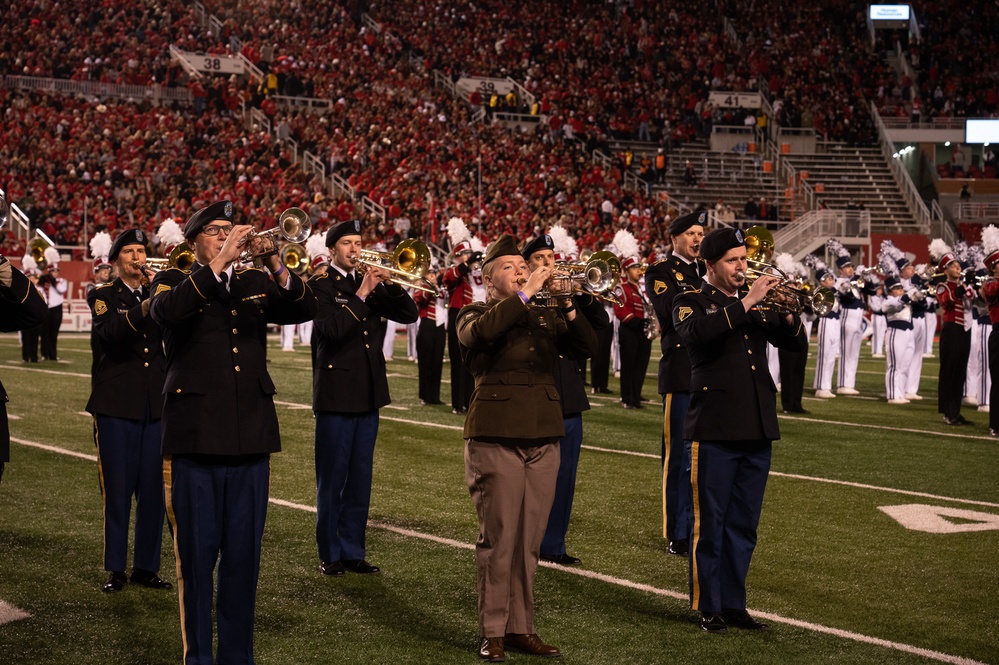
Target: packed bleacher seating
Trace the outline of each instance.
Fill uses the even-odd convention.
[[[829,140],[867,141],[872,138],[861,94],[883,85],[891,76],[863,41],[864,26],[844,1],[808,8],[784,2],[764,13],[731,3],[669,8],[646,2],[509,3],[490,0],[473,4],[401,2],[367,7],[382,29],[363,28],[356,3],[207,2],[206,10],[221,20],[219,35],[205,29],[191,5],[84,1],[55,16],[44,13],[47,3],[37,0],[3,10],[0,71],[10,74],[185,85],[205,92],[194,110],[1,92],[0,100],[12,122],[3,125],[0,155],[11,158],[4,178],[16,199],[38,224],[69,244],[81,242],[84,200],[88,230],[130,223],[154,224],[167,216],[185,217],[199,201],[230,195],[249,218],[270,221],[284,206],[307,206],[319,223],[360,214],[356,201],[330,200],[328,186],[292,165],[289,151],[239,117],[240,104],[261,107],[280,137],[288,136],[388,211],[388,222],[372,232],[378,237],[391,233],[396,216],[432,229],[456,214],[472,221],[486,238],[508,229],[522,235],[561,218],[576,227],[580,238],[598,245],[607,234],[599,207],[607,197],[617,208],[612,221],[644,226],[671,214],[661,201],[623,188],[621,167],[600,168],[591,162],[588,151],[608,140],[644,140],[669,147],[710,133],[712,123],[745,121],[742,114],[710,108],[708,90],[754,90],[765,80],[781,124],[813,127]],[[509,76],[537,96],[547,123],[535,132],[519,133],[472,121],[472,108],[433,88],[426,70],[412,66],[408,54],[449,75]],[[231,37],[239,38],[243,54],[266,74],[261,82],[245,76],[191,82],[169,59],[168,46],[214,53],[230,51]],[[323,116],[288,110],[274,103],[272,95],[313,96],[334,101],[334,111]],[[47,120],[35,126],[25,120],[36,114]],[[722,24],[727,14],[737,39]]]

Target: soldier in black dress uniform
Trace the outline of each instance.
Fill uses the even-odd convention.
[[[707,233],[700,249],[708,270],[701,289],[680,295],[674,302],[674,325],[687,346],[692,365],[691,400],[684,436],[692,441],[693,534],[690,557],[691,607],[701,613],[700,629],[713,633],[724,632],[730,626],[753,630],[766,629],[746,612],[746,577],[757,537],[757,530],[770,463],[772,441],[780,437],[776,412],[776,389],[767,367],[766,350],[768,342],[779,348],[802,350],[808,344],[798,315],[777,313],[763,300],[779,279],[768,275],[756,278],[749,290],[745,292],[746,252],[742,232],[728,227]]]
[[[379,422],[379,409],[390,402],[382,345],[378,337],[381,317],[405,324],[415,322],[419,314],[415,302],[402,286],[388,282],[392,274],[377,267],[368,266],[362,276],[357,269],[357,259],[362,248],[362,228],[360,220],[348,220],[327,231],[326,242],[331,251],[330,267],[326,273],[310,282],[318,301],[318,314],[315,319],[316,361],[313,390],[313,406],[316,418],[315,451],[318,508],[316,530],[320,573],[341,577],[346,570],[363,574],[377,574],[380,569],[366,561],[365,533],[370,502],[374,450]]]
[[[160,331],[149,317],[149,280],[154,274],[139,267],[145,264],[147,236],[140,229],[130,229],[116,237],[107,258],[117,266],[118,278],[89,291],[87,297],[92,315],[91,345],[94,351],[91,395],[86,408],[94,417],[94,437],[98,452],[98,468],[104,507],[104,569],[111,574],[101,589],[105,592],[119,592],[129,580],[125,575],[131,506],[134,496],[136,506],[133,565],[131,581],[150,588],[169,589],[173,586],[158,577],[164,516],[163,470],[161,451],[161,424],[165,362]]]
[[[690,360],[682,339],[673,326],[672,312],[674,299],[681,293],[700,288],[702,269],[698,261],[707,213],[701,212],[678,216],[670,225],[668,231],[673,247],[669,257],[648,267],[645,277],[646,292],[660,324],[662,353],[658,373],[659,392],[662,397],[664,410],[662,448],[663,537],[668,540],[668,552],[680,556],[688,556],[691,520],[690,460],[690,441],[683,438],[683,428],[690,401]]]
[[[234,213],[231,201],[219,201],[197,211],[188,221],[183,232],[197,260],[190,270],[170,269],[158,272],[153,282],[151,316],[162,328],[167,360],[162,426],[167,515],[173,529],[185,663],[253,662],[253,634],[256,589],[270,478],[270,453],[280,452],[281,444],[273,396],[277,391],[266,368],[267,324],[302,323],[316,315],[316,298],[299,276],[286,269],[276,253],[263,259],[271,277],[260,269],[235,270],[241,252],[264,244],[267,240],[247,238],[253,227],[234,224]],[[212,643],[213,597],[217,566],[217,649],[213,662]]]
[[[35,327],[41,324],[47,313],[46,303],[32,282],[20,271],[7,261],[6,257],[0,256],[0,332],[11,332]],[[2,385],[0,385],[0,480],[6,463],[10,460],[10,441],[6,405],[8,397]]]
[[[560,440],[560,463],[556,480],[555,493],[540,551],[540,559],[563,565],[577,565],[581,563],[580,559],[567,553],[565,539],[570,519],[583,433],[582,412],[590,409],[583,380],[582,361],[565,357],[560,355],[555,366],[555,385],[560,397],[565,433]],[[609,317],[603,304],[590,294],[580,293],[574,295],[570,293],[559,303],[567,310],[575,309],[585,317],[595,331],[610,327]],[[550,268],[555,265],[556,257],[552,235],[542,234],[524,246],[521,253],[532,271],[541,266]]]

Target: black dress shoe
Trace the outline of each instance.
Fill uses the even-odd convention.
[[[504,640],[505,649],[518,652],[541,657],[561,657],[560,649],[544,643],[537,635],[533,634],[506,634]]]
[[[479,655],[481,659],[487,662],[502,662],[506,661],[504,649],[504,637],[484,637],[481,641],[479,651]]]
[[[319,565],[319,570],[323,575],[341,577],[345,575],[345,566],[339,561],[327,562],[329,561],[321,561]]]
[[[102,586],[102,591],[106,593],[110,593],[122,591],[124,587],[128,582],[127,578],[124,571],[115,571],[110,574],[108,581]]]
[[[811,412],[802,408],[796,409],[786,409],[782,412],[785,414],[808,414]]]
[[[723,621],[728,625],[738,628],[748,630],[765,631],[769,629],[769,625],[764,623],[759,622],[752,618],[746,610],[723,610],[721,614]]]
[[[162,580],[156,573],[140,569],[134,568],[130,577],[130,582],[149,588],[167,590],[172,589],[172,583]]]
[[[720,613],[702,613],[699,621],[700,629],[705,632],[716,634],[727,633],[727,626]]]
[[[670,554],[683,557],[687,557],[689,554],[689,541],[685,539],[681,540],[670,541],[668,545],[667,550]]]
[[[960,425],[971,425],[972,423],[961,415],[961,414],[956,415],[956,419]]]
[[[377,574],[380,572],[380,568],[372,565],[363,559],[361,560],[343,560],[342,563],[345,569],[358,574]]]
[[[629,410],[637,408],[633,405],[628,403],[622,403],[622,407]]]
[[[557,555],[541,555],[539,559],[560,565],[570,566],[582,564],[579,558],[566,554],[561,554]]]
[[[966,424],[967,421],[963,420],[960,416],[952,418],[945,415],[944,420],[945,424],[949,426],[960,426]]]

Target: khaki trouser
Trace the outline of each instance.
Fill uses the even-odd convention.
[[[499,637],[508,633],[529,634],[534,632],[533,584],[541,545],[555,492],[555,485],[560,459],[558,442],[538,445],[513,446],[467,439],[465,451],[466,480],[477,512],[480,532],[476,545],[476,557],[478,584],[478,606],[480,633],[482,637]]]

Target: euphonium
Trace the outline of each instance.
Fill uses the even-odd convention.
[[[814,289],[805,289],[794,286],[795,281],[779,268],[769,262],[774,250],[773,235],[763,226],[753,226],[745,231],[745,240],[748,267],[745,277],[747,286],[751,286],[756,279],[765,275],[778,277],[780,281],[765,295],[764,302],[777,310],[794,313],[800,313],[807,308],[812,310],[816,315],[821,316],[829,312],[835,303],[835,293],[826,287],[818,287]]]
[[[365,267],[374,267],[390,273],[393,277],[387,281],[401,286],[413,288],[437,295],[440,290],[434,285],[429,283],[424,277],[430,266],[431,256],[428,247],[418,239],[412,238],[400,242],[392,253],[363,249],[358,256],[351,259],[360,271]]]
[[[259,250],[246,249],[239,255],[239,261],[243,263],[250,263],[268,256],[278,253],[277,236],[291,243],[302,243],[310,236],[312,224],[307,212],[297,207],[287,209],[280,214],[277,227],[261,232],[252,232],[248,234],[240,241],[240,245],[246,245],[256,238],[264,238],[268,241]]]

